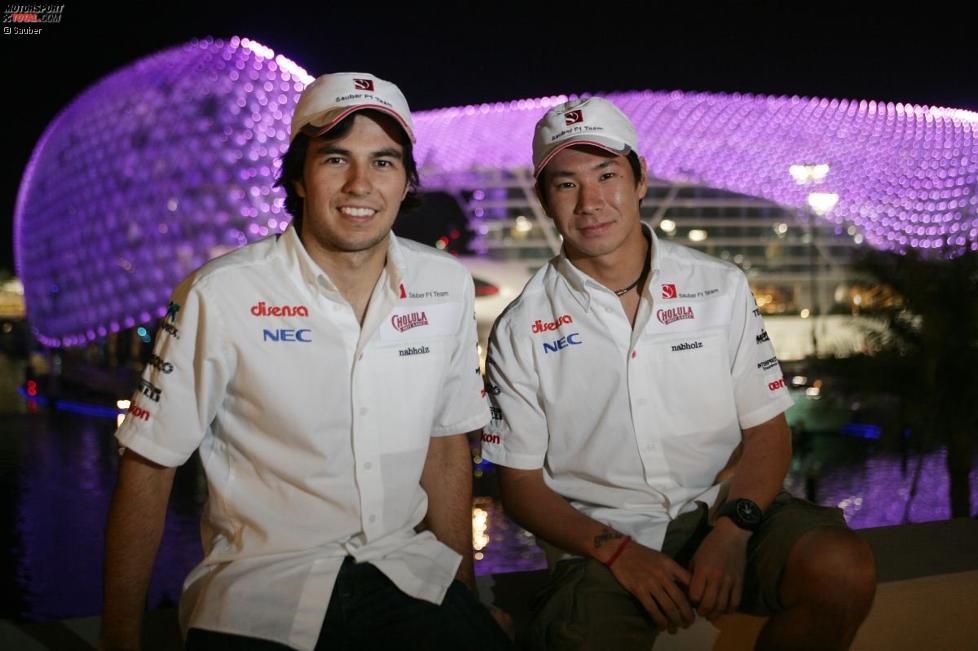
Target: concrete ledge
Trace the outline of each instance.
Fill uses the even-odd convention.
[[[873,607],[851,648],[857,651],[916,651],[922,649],[978,649],[978,612],[975,605],[978,598],[978,520],[957,519],[947,521],[860,530],[858,534],[870,544],[877,558],[879,583]],[[695,625],[674,635],[661,635],[655,646],[656,651],[680,651],[685,650],[742,651],[751,649],[767,618],[739,614],[720,618],[715,625],[700,619]],[[494,576],[492,590],[495,604],[511,613],[519,631],[527,623],[529,606],[533,597],[547,581],[547,571]]]
[[[880,582],[872,611],[853,644],[853,651],[964,650],[978,648],[978,521],[969,519],[954,520],[857,531],[876,552]],[[97,647],[99,617],[50,622],[28,623],[0,621],[0,648],[21,651],[89,651]],[[662,635],[655,645],[656,651],[679,651],[686,650],[739,651],[751,649],[766,618],[735,614],[718,620],[716,627],[704,620],[674,636]],[[519,630],[526,626],[531,600],[547,581],[546,570],[478,577],[480,596],[509,612]],[[181,648],[175,609],[147,612],[143,634],[144,651],[173,651]]]

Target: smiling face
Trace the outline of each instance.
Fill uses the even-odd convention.
[[[647,190],[647,178],[645,162],[641,160],[642,178],[635,179],[626,157],[591,146],[572,146],[562,150],[551,160],[541,174],[543,179],[539,187],[543,204],[564,239],[564,246],[568,258],[575,261],[601,257],[621,252],[627,254],[634,248],[640,256],[644,256],[644,240],[641,236],[641,227],[639,205]]]
[[[338,138],[330,139],[328,134],[309,143],[304,163],[302,180],[295,183],[296,192],[303,200],[303,216],[300,234],[305,245],[313,253],[320,251],[324,253],[385,252],[390,231],[408,189],[403,148],[399,141],[399,127],[390,119],[374,113],[358,112],[352,116],[352,125]]]

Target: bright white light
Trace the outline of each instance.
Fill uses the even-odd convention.
[[[707,230],[698,229],[694,229],[690,230],[688,236],[689,240],[696,242],[700,242],[706,240],[708,236]]]
[[[529,219],[522,215],[516,217],[515,222],[515,230],[521,233],[526,233],[532,230],[532,224]]]
[[[676,227],[676,223],[672,220],[668,219],[662,219],[659,224],[660,229],[665,233],[671,233],[675,232]]]
[[[802,376],[798,375],[793,377],[791,381],[792,386],[798,387],[806,385],[808,380],[806,376]]]
[[[127,410],[131,404],[130,400],[125,399],[121,399],[116,401],[117,409],[123,410]]]
[[[864,240],[864,236],[861,234],[857,233],[853,238],[854,243],[857,244],[862,244]]]
[[[810,314],[810,310],[807,308],[805,308],[801,310],[800,314],[801,318],[805,319],[809,318]]]
[[[789,166],[789,172],[795,181],[801,185],[806,185],[823,181],[829,172],[830,168],[829,164],[797,164]]]
[[[484,549],[489,544],[490,540],[487,532],[488,518],[488,512],[481,508],[473,506],[472,515],[473,549],[477,551]]]
[[[817,214],[821,216],[826,214],[834,208],[839,199],[838,194],[825,192],[813,192],[808,194],[808,203],[811,209]]]
[[[775,232],[779,235],[783,235],[787,233],[788,229],[788,223],[778,223],[774,228]]]
[[[807,397],[820,397],[820,387],[810,387],[806,389],[805,393]]]
[[[862,296],[857,294],[853,298],[853,302],[856,306],[861,305],[862,301]]]

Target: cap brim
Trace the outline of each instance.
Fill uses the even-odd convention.
[[[413,144],[417,141],[411,128],[399,114],[388,107],[378,104],[363,104],[345,107],[338,114],[334,109],[330,110],[311,120],[297,131],[311,138],[315,138],[321,136],[329,131],[345,118],[356,111],[365,110],[374,110],[382,112],[395,118],[410,139]]]
[[[630,146],[622,142],[600,141],[592,137],[586,138],[572,138],[560,143],[549,151],[546,155],[535,167],[533,173],[534,177],[538,177],[547,164],[559,153],[568,147],[577,146],[593,146],[617,155],[628,155],[633,150]]]

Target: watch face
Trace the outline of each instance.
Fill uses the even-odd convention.
[[[737,501],[736,506],[736,513],[745,523],[752,524],[756,524],[760,522],[761,516],[760,510],[754,502],[742,499]]]

